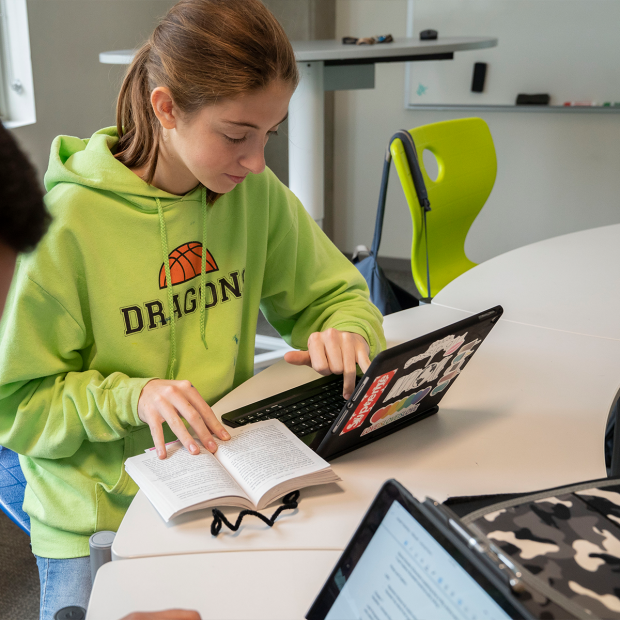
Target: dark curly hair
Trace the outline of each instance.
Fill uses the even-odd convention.
[[[18,145],[14,138],[0,123],[0,242],[17,252],[29,251],[33,249],[45,233],[49,225],[51,218],[43,202],[43,194],[33,167]]]

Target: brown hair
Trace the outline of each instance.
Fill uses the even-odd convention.
[[[168,87],[177,108],[184,114],[190,115],[203,107],[223,98],[233,98],[243,93],[263,88],[277,78],[296,87],[299,78],[292,46],[278,21],[259,0],[181,0],[169,10],[150,38],[137,53],[122,84],[117,105],[117,127],[119,138],[115,157],[128,167],[147,167],[146,181],[150,183],[154,176],[158,159],[160,126],[150,101],[151,91],[158,86]],[[213,202],[218,195],[210,192],[209,201]]]

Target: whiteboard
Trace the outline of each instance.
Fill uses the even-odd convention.
[[[432,28],[441,36],[491,36],[499,39],[498,47],[470,52],[455,53],[454,60],[409,63],[407,107],[456,105],[469,106],[514,106],[518,93],[533,94],[548,93],[551,97],[550,106],[561,106],[566,101],[620,102],[620,0],[413,0],[412,18],[414,37],[422,30]],[[488,62],[484,91],[478,94],[471,91],[474,62]]]

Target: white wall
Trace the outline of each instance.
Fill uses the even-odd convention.
[[[578,114],[515,112],[494,112],[458,113],[434,111],[410,111],[404,109],[404,64],[385,64],[376,65],[376,86],[374,90],[336,92],[335,132],[334,239],[340,250],[351,252],[358,243],[371,243],[385,144],[395,130],[445,120],[475,115],[481,117],[489,124],[497,152],[498,174],[493,192],[471,229],[465,249],[471,260],[479,262],[506,251],[538,240],[581,229],[620,222],[620,114]],[[336,34],[358,36],[391,33],[395,36],[405,36],[407,0],[337,0]],[[380,254],[404,259],[410,257],[411,227],[409,212],[393,169]]]
[[[42,176],[47,167],[51,142],[59,133],[88,138],[98,129],[115,124],[115,103],[127,67],[119,65],[102,65],[97,58],[101,51],[135,48],[142,44],[152,32],[158,20],[174,4],[176,0],[27,0],[37,118],[36,124],[14,130],[14,134]],[[291,39],[334,38],[335,0],[263,0],[276,16]],[[287,130],[284,126],[280,137],[270,141],[266,155],[269,164],[285,183],[288,178]],[[331,110],[328,104],[326,123],[328,127],[327,144],[330,144]],[[327,186],[332,177],[327,174]],[[326,160],[331,161],[331,151]]]
[[[143,43],[150,34],[160,17],[174,4],[174,0],[27,0],[37,120],[35,124],[14,130],[14,134],[41,174],[46,170],[50,146],[54,137],[61,134],[89,137],[98,129],[115,124],[115,102],[126,67],[100,64],[98,58],[99,51],[133,48]]]

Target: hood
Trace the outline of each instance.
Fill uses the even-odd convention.
[[[181,200],[194,198],[194,191],[200,192],[200,186],[184,196],[178,196],[159,189],[145,182],[123,164],[114,158],[113,152],[118,142],[118,135],[115,126],[98,130],[90,139],[82,139],[70,136],[57,136],[52,143],[48,170],[45,175],[45,187],[48,192],[59,183],[71,183],[115,193],[123,197],[140,209],[147,211],[157,211],[156,197],[164,208]]]
[[[177,196],[159,189],[145,182],[122,163],[114,158],[113,152],[118,142],[118,135],[115,127],[108,127],[97,132],[89,139],[83,139],[67,136],[58,136],[52,143],[49,166],[45,176],[45,186],[48,192],[61,183],[71,183],[117,194],[142,210],[157,213],[159,219],[162,257],[166,275],[166,282],[171,282],[170,261],[164,211],[165,207],[182,201],[196,198],[202,202],[203,212],[203,234],[200,289],[204,300],[206,293],[207,203],[206,198],[206,190],[201,184],[184,196]],[[176,331],[172,287],[167,285],[167,319],[170,323],[170,346],[167,379],[174,379],[176,363]],[[200,304],[200,333],[204,348],[208,349],[205,333],[206,329],[206,316],[204,304]]]

